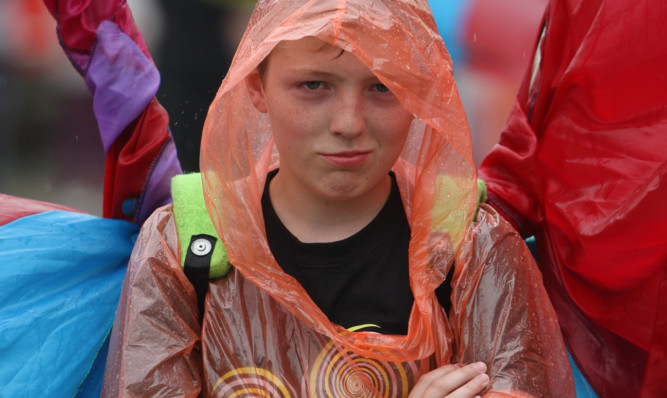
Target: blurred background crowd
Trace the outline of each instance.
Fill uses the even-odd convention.
[[[0,192],[7,194],[66,205],[101,216],[104,154],[92,108],[92,98],[83,80],[71,65],[58,44],[55,23],[41,0],[0,0]],[[170,114],[170,125],[179,153],[179,158],[185,171],[196,171],[200,134],[208,107],[226,71],[254,4],[253,0],[127,0],[161,74],[161,85],[156,97]],[[436,22],[454,61],[455,77],[471,128],[475,161],[478,165],[497,141],[523,76],[528,66],[547,0],[430,0]]]

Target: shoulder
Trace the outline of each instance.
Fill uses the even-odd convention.
[[[167,238],[175,233],[175,224],[174,213],[172,204],[168,204],[156,209],[143,224],[141,228],[140,237],[143,235],[150,236],[154,236],[158,235]],[[166,240],[171,241],[171,238]]]
[[[141,267],[160,264],[167,268],[180,268],[178,261],[179,247],[172,204],[168,204],[155,210],[144,223],[136,240],[129,266],[129,272],[134,273]]]
[[[532,274],[537,271],[533,258],[523,239],[507,220],[503,217],[493,208],[486,204],[481,204],[476,220],[470,225],[463,243],[457,255],[457,274],[465,279],[477,280],[485,274],[493,275],[497,283],[515,280],[516,275],[527,271]]]
[[[493,207],[485,203],[480,203],[476,218],[470,225],[466,233],[461,249],[472,249],[485,251],[506,241],[511,242],[523,242],[521,237],[513,226]]]
[[[516,230],[495,208],[488,204],[484,203],[480,203],[477,215],[475,221],[471,223],[468,233],[469,238],[478,239],[483,236],[500,237],[504,237],[508,235],[521,239],[520,235],[516,231]]]
[[[143,225],[135,244],[129,263],[124,288],[130,296],[138,295],[148,300],[143,304],[139,301],[133,301],[133,305],[141,308],[154,302],[161,302],[166,300],[172,303],[187,302],[187,310],[196,314],[195,290],[185,274],[179,260],[180,256],[179,243],[172,205],[168,204],[155,210]]]

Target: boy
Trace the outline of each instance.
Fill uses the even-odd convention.
[[[234,267],[226,276],[210,281],[200,328],[194,291],[180,267],[172,208],[160,209],[144,227],[131,261],[112,338],[103,395],[254,396],[355,396],[472,397],[482,393],[571,396],[572,381],[558,327],[531,257],[518,235],[490,209],[482,207],[474,223],[476,181],[465,118],[452,80],[450,60],[436,30],[426,1],[259,1],[229,72],[210,109],[204,129],[201,170],[208,211]]]

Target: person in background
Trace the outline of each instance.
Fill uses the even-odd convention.
[[[483,161],[479,174],[488,187],[489,203],[525,237],[535,236],[537,262],[544,276],[544,282],[557,314],[571,357],[599,397],[665,397],[667,393],[667,218],[662,200],[667,194],[667,136],[664,129],[667,124],[667,49],[665,45],[667,8],[661,0],[611,1],[552,0],[547,9],[531,67],[526,75],[512,112],[497,145]]]
[[[155,54],[156,63],[161,75],[161,83],[157,97],[170,116],[170,129],[175,141],[180,162],[184,171],[189,172],[199,171],[199,155],[202,130],[208,107],[215,95],[216,90],[228,68],[253,4],[253,0],[198,0],[194,1],[174,0],[160,0],[158,3],[165,18],[165,27]]]

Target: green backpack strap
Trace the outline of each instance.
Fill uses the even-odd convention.
[[[481,203],[486,203],[488,198],[487,190],[485,182],[481,179],[477,179],[477,191],[476,206],[475,213],[473,219],[474,220],[476,220],[479,207]]]
[[[174,216],[180,249],[180,263],[186,275],[193,285],[197,294],[197,300],[201,319],[203,315],[204,303],[208,287],[209,280],[225,276],[231,268],[225,247],[217,234],[205,205],[200,172],[173,176],[171,184]]]

